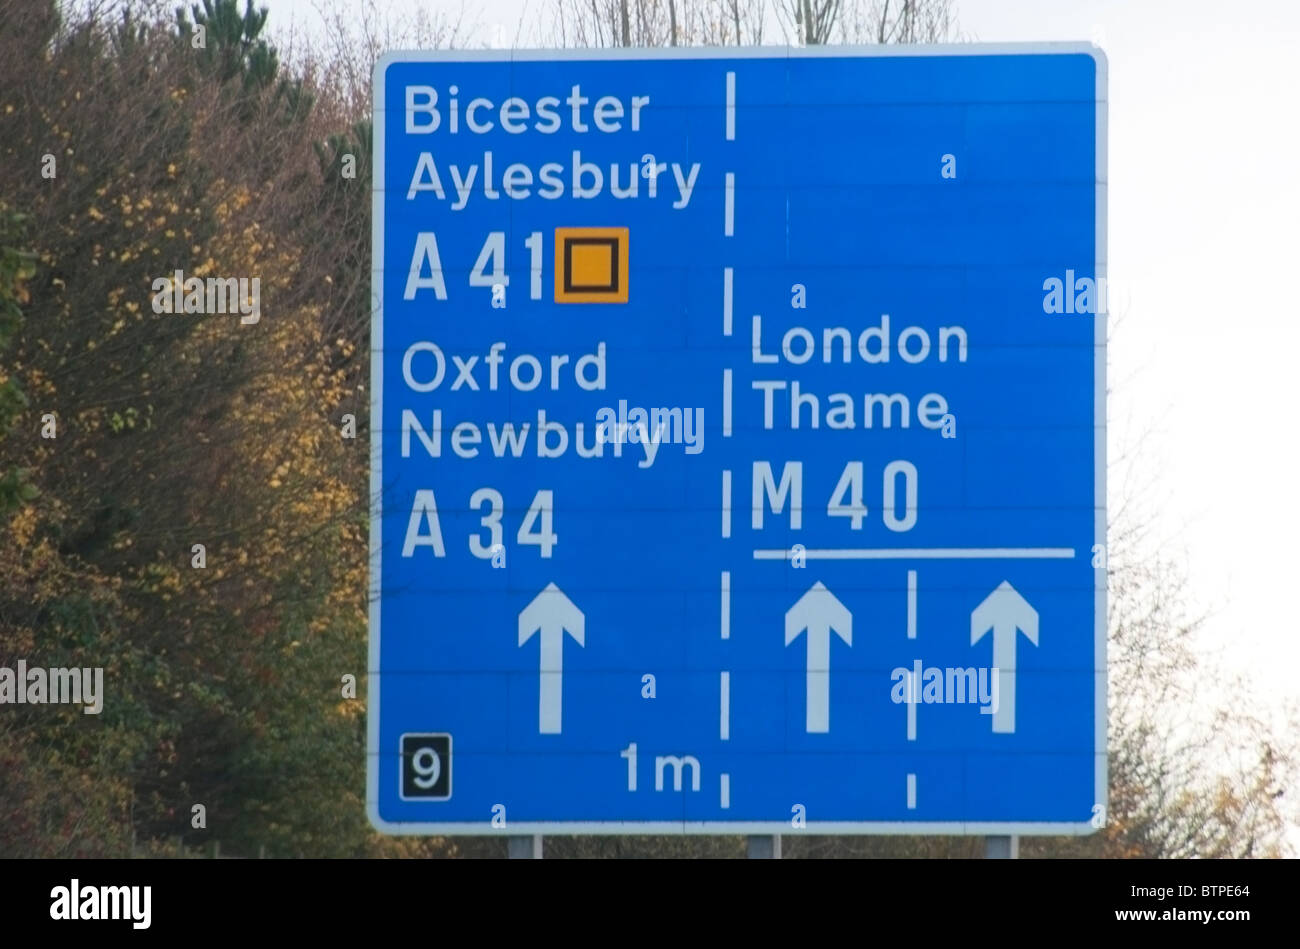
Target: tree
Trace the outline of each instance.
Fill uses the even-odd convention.
[[[0,19],[0,166],[19,206],[30,209],[35,271],[27,282],[29,319],[15,331],[4,370],[31,398],[16,424],[32,434],[39,413],[58,418],[58,438],[0,442],[0,471],[25,466],[40,496],[7,521],[0,551],[0,656],[44,664],[104,668],[107,697],[99,718],[34,707],[8,716],[0,804],[12,852],[126,854],[133,832],[144,850],[181,835],[191,844],[221,838],[227,851],[351,854],[428,852],[435,842],[384,840],[370,830],[364,816],[363,700],[340,697],[342,674],[365,678],[366,462],[364,443],[339,436],[344,405],[357,401],[365,347],[332,333],[356,299],[341,308],[331,283],[350,253],[365,268],[365,255],[343,241],[322,239],[316,213],[335,182],[324,183],[312,144],[339,131],[305,107],[287,124],[275,49],[259,52],[261,17],[216,33],[241,53],[205,59],[170,22],[136,18],[129,4],[121,20],[41,18],[42,9]],[[259,280],[260,314],[253,324],[235,315],[161,311],[154,284],[178,270],[188,276]],[[42,178],[40,156],[52,147],[58,173]],[[212,21],[232,5],[209,3],[195,15]],[[190,825],[194,805],[206,807],[207,827]]]
[[[767,0],[556,0],[549,39],[559,47],[648,47],[686,45],[756,45],[762,43],[768,11]],[[932,43],[950,41],[958,36],[951,0],[773,0],[772,9],[787,40],[797,45],[822,45],[834,43]]]
[[[956,21],[952,9],[952,0],[780,0],[777,9],[783,26],[792,40],[802,45],[822,45],[840,42],[854,44],[898,44],[947,42],[956,38]]]
[[[31,254],[19,250],[13,244],[21,240],[22,216],[10,211],[0,203],[0,354],[4,350],[22,322],[21,304],[30,297],[24,283],[36,273]],[[18,468],[0,471],[0,516],[9,515],[18,505],[35,497],[35,488],[25,480],[26,472]],[[8,434],[17,416],[28,403],[16,380],[0,374],[0,439]]]
[[[296,63],[301,72],[314,74],[317,87],[330,96],[336,110],[330,116],[342,128],[369,117],[373,71],[380,56],[390,49],[447,49],[464,45],[473,25],[465,13],[465,0],[442,11],[421,7],[408,14],[397,12],[375,0],[313,0],[313,6],[326,27],[327,38],[321,47],[308,37]]]
[[[183,8],[177,8],[178,41],[195,49],[197,26],[204,27],[203,45],[198,47],[198,62],[222,84],[239,77],[246,88],[263,89],[271,85],[278,70],[278,57],[275,51],[261,36],[270,11],[265,7],[255,11],[252,0],[247,0],[244,12],[240,14],[237,0],[202,0],[202,8],[196,3],[191,6],[192,24]]]
[[[768,0],[557,0],[552,12],[549,40],[559,47],[647,47],[689,45],[754,45],[762,42]]]
[[[960,38],[951,0],[852,0],[846,4],[839,18],[839,33],[843,42],[852,43],[908,44],[953,42]]]

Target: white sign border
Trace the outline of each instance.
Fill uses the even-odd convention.
[[[787,821],[637,821],[509,822],[504,828],[493,827],[489,817],[480,822],[389,822],[379,814],[380,596],[382,520],[376,516],[382,490],[383,306],[385,94],[387,66],[399,62],[653,60],[674,59],[752,59],[1083,54],[1093,57],[1096,69],[1096,175],[1095,274],[1100,282],[1107,275],[1107,229],[1108,61],[1103,49],[1087,42],[1032,42],[908,45],[787,47],[783,46],[616,49],[541,49],[388,51],[377,61],[373,77],[372,208],[371,435],[369,615],[366,812],[374,829],[389,835],[490,835],[665,834],[762,835],[785,834],[1053,836],[1085,836],[1099,829],[1093,820],[1078,822],[935,822],[809,821],[797,830]],[[1107,815],[1107,566],[1095,567],[1095,801],[1103,824]],[[1107,549],[1106,427],[1107,314],[1097,312],[1094,316],[1094,371],[1095,544]]]

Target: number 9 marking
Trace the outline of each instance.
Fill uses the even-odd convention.
[[[423,747],[414,754],[411,759],[412,769],[417,777],[412,778],[415,785],[426,790],[433,787],[438,781],[441,775],[442,766],[440,757],[435,750],[429,747]]]

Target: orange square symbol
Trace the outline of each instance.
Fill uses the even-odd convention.
[[[555,228],[555,301],[561,303],[626,303],[628,298],[629,228]]]

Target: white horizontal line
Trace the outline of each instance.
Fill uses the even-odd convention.
[[[1074,548],[932,548],[850,549],[809,549],[803,552],[803,557],[808,560],[964,559],[1073,559],[1076,552]],[[753,553],[754,560],[787,560],[793,556],[791,549],[755,549]]]

